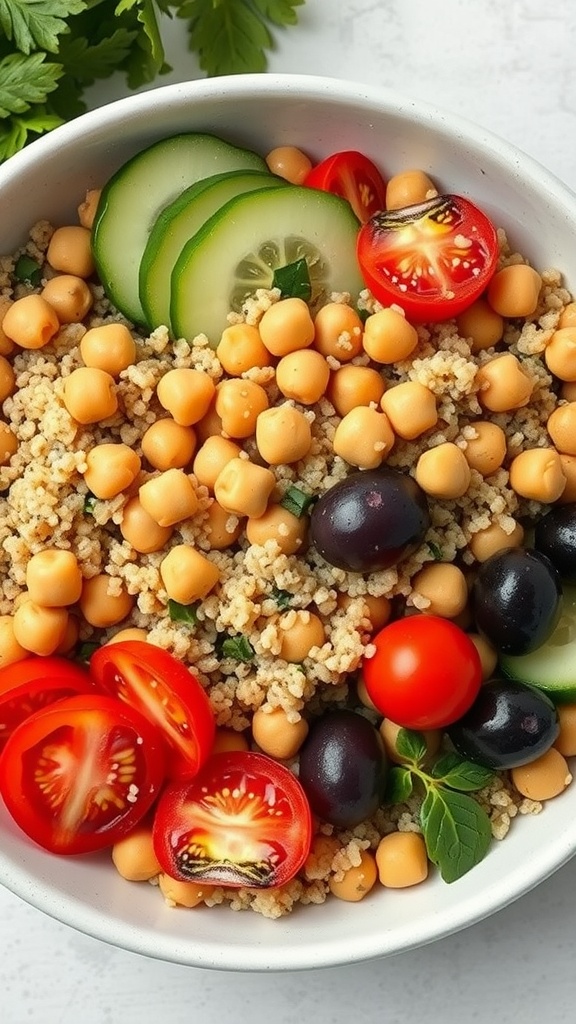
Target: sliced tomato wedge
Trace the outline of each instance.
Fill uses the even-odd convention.
[[[247,751],[231,751],[213,755],[195,778],[167,785],[155,810],[153,834],[155,852],[164,871],[176,879],[235,887],[266,888],[281,886],[297,874],[309,853],[312,830],[310,807],[298,780],[287,768],[263,754]]]
[[[198,680],[183,663],[168,652],[143,641],[124,641],[100,647],[90,659],[90,671],[100,688],[136,708],[161,730],[169,751],[168,774],[176,777],[196,773],[211,753],[215,737],[215,721],[209,698]]]
[[[456,316],[475,301],[485,289],[495,271],[498,255],[498,243],[496,230],[486,215],[467,199],[454,195],[440,195],[422,203],[396,210],[379,213],[361,228],[358,237],[358,261],[365,281],[375,298],[385,305],[396,304],[403,309],[408,319],[416,322],[439,321]]]
[[[96,687],[86,669],[64,658],[53,656],[44,657],[33,655],[0,669],[0,751],[16,726],[31,714],[60,700],[75,695],[93,693]]]
[[[373,162],[361,153],[356,151],[343,151],[332,155],[311,169],[303,183],[307,186],[334,193],[347,199],[359,220],[364,223],[385,207],[386,185],[380,172]]]
[[[91,695],[65,699],[31,715],[16,728],[8,740],[0,757],[0,791],[9,812],[19,827],[35,842],[54,854],[77,854],[90,852],[112,845],[135,826],[150,808],[164,779],[164,748],[160,732],[134,709],[109,696]]]

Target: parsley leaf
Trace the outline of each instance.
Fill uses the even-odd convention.
[[[225,635],[218,638],[216,645],[217,653],[223,658],[231,658],[244,663],[249,663],[253,660],[255,653],[249,640],[244,635],[232,636]]]
[[[58,80],[62,74],[62,67],[55,63],[46,63],[46,53],[35,53],[28,56],[14,53],[0,61],[0,118],[6,118],[13,114],[22,114],[34,104],[43,103],[48,95],[56,88]]]
[[[109,36],[100,40],[93,45],[85,38],[65,38],[61,40],[59,58],[67,75],[72,76],[76,82],[86,85],[91,84],[98,78],[105,78],[112,74],[131,52],[131,47],[137,35],[137,30],[130,31],[123,27],[117,29]]]
[[[198,624],[197,609],[200,603],[197,602],[187,605],[178,602],[172,599],[168,599],[168,610],[171,621],[180,623],[194,627]]]
[[[276,269],[273,276],[272,287],[280,290],[282,297],[297,297],[306,302],[310,299],[312,291],[307,260],[303,257],[295,262]]]
[[[52,53],[58,53],[59,36],[69,31],[67,20],[71,15],[77,14],[84,10],[87,5],[81,0],[0,0],[0,26],[7,37],[21,53],[28,55],[34,50],[43,50]]]
[[[34,288],[40,283],[42,271],[38,263],[27,255],[23,254],[18,259],[15,264],[14,273],[15,278],[19,281],[24,282],[28,281]]]

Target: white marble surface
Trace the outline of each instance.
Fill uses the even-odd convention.
[[[419,1021],[447,1024],[505,1024],[573,1021],[575,996],[574,943],[576,916],[576,864],[575,860],[534,891],[490,920],[434,945],[386,961],[330,971],[266,976],[219,974],[149,961],[102,944],[48,919],[0,887],[0,1021],[4,1024],[79,1024],[155,1024],[159,1020],[208,1024],[315,1022],[326,1024]],[[576,7],[571,0],[436,0],[307,0],[297,28],[278,34],[278,46],[269,64],[272,71],[325,74],[394,88],[470,118],[516,143],[576,189]],[[175,69],[165,82],[198,77],[197,64],[187,52],[181,23],[168,25],[169,58]],[[122,93],[122,84],[111,80],[92,92],[92,103],[103,103]]]

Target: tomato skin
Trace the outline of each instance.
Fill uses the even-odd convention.
[[[396,620],[383,628],[372,640],[376,648],[374,656],[363,660],[362,671],[368,695],[381,714],[403,728],[418,730],[444,728],[459,719],[473,703],[480,689],[482,677],[480,658],[473,642],[466,633],[450,621],[433,615],[416,615]]]
[[[263,754],[250,751],[230,751],[212,755],[195,778],[169,784],[162,793],[154,816],[153,837],[155,853],[164,871],[175,879],[234,887],[271,888],[283,885],[297,874],[309,853],[312,831],[310,806],[298,779],[283,765]]]
[[[385,207],[386,184],[380,172],[373,162],[361,153],[356,151],[341,151],[330,156],[311,169],[303,183],[307,186],[334,193],[347,199],[359,220],[364,223]]]
[[[496,230],[485,214],[467,199],[452,194],[435,197],[420,204],[378,214],[359,230],[357,252],[361,271],[367,286],[383,305],[397,304],[403,309],[408,319],[416,323],[441,321],[458,315],[481,295],[495,272],[499,249]]]
[[[19,827],[36,843],[50,852],[68,855],[92,852],[112,845],[135,826],[149,810],[157,796],[165,776],[164,748],[159,732],[137,711],[108,696],[90,695],[64,699],[29,716],[13,731],[0,756],[0,793],[9,812]]]
[[[87,694],[95,691],[95,686],[87,670],[81,666],[59,656],[30,656],[0,669],[0,751],[17,725],[31,714],[59,700],[79,694]]]
[[[91,657],[90,672],[100,688],[134,707],[162,731],[168,750],[168,774],[172,777],[195,774],[211,753],[215,737],[215,719],[209,699],[201,684],[183,663],[166,651],[146,642],[136,641],[124,641],[100,647]]]

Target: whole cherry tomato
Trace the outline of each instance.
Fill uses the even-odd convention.
[[[386,185],[377,167],[362,153],[355,151],[343,151],[332,155],[314,167],[307,176],[304,185],[333,193],[347,199],[359,220],[363,223],[369,220],[372,216],[385,208]]]

